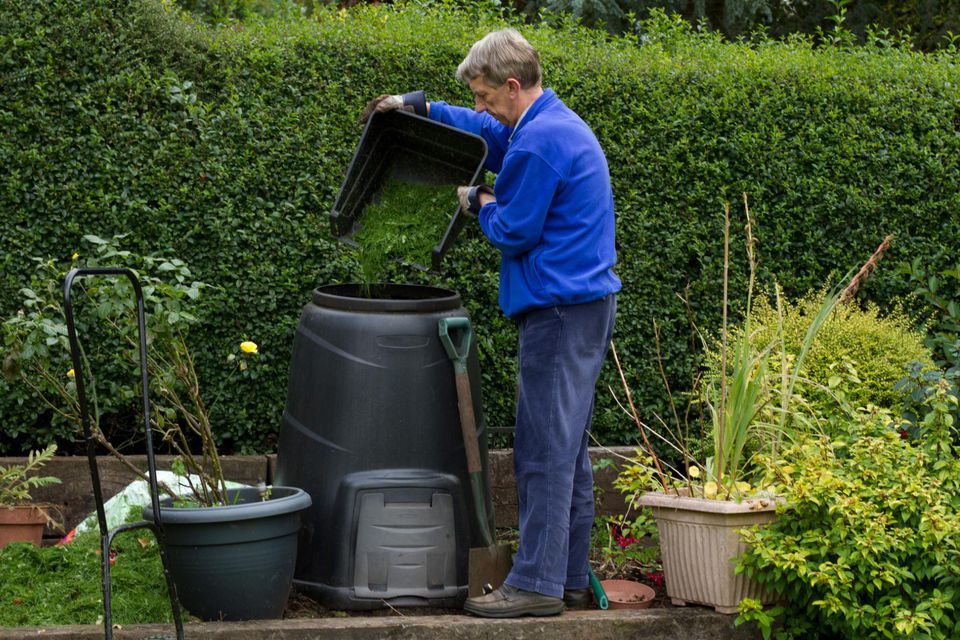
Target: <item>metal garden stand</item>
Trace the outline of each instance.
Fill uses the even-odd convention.
[[[121,533],[147,527],[152,530],[157,540],[175,624],[177,640],[183,640],[184,636],[180,607],[164,546],[164,535],[160,515],[156,468],[150,422],[149,381],[147,365],[145,314],[142,288],[134,272],[125,268],[74,268],[66,275],[64,286],[64,308],[82,425],[87,445],[87,453],[96,505],[101,544],[102,587],[104,608],[103,624],[106,640],[112,640],[112,624],[110,566],[110,547],[115,536]],[[136,297],[139,338],[139,350],[145,441],[148,464],[151,501],[156,522],[150,522],[145,520],[124,524],[109,530],[107,525],[102,491],[96,458],[97,448],[90,424],[82,372],[81,354],[75,326],[71,296],[71,288],[76,278],[83,276],[112,276],[126,276],[133,286]]]

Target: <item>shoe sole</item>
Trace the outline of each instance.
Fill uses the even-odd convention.
[[[465,603],[463,609],[469,613],[479,617],[492,618],[512,618],[530,616],[544,617],[558,615],[564,611],[564,607],[551,604],[535,607],[526,606],[513,609],[501,609],[492,611],[481,608],[476,608]]]

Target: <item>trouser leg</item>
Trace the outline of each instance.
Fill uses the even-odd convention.
[[[595,302],[537,310],[526,315],[520,322],[520,373],[514,460],[519,502],[520,544],[507,583],[515,587],[552,596],[561,596],[564,589],[585,587],[586,558],[593,516],[592,476],[587,451],[587,434],[593,407],[594,389],[611,335],[616,304],[614,295]],[[577,566],[567,570],[572,557]]]
[[[589,435],[586,430],[589,426],[589,422],[585,430],[576,462],[570,513],[570,528],[566,583],[565,589],[581,589],[589,586],[589,556],[592,528],[595,516],[592,467],[589,455]]]

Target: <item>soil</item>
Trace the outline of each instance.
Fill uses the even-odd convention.
[[[295,591],[291,596],[284,614],[284,619],[301,619],[347,617],[359,617],[424,616],[462,615],[462,610],[433,607],[393,607],[388,605],[380,609],[356,611],[345,611],[328,609],[307,595]]]

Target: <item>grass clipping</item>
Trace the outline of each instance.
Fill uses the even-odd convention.
[[[70,544],[38,548],[28,543],[12,543],[0,550],[0,627],[12,627],[81,624],[100,624],[103,613],[99,548],[100,538],[94,531],[78,535]],[[156,542],[151,534],[145,532],[140,534],[127,533],[116,538],[112,548],[114,563],[111,571],[113,622],[120,624],[171,622],[172,616]]]
[[[456,194],[450,186],[442,187],[412,184],[391,180],[385,184],[379,202],[367,206],[361,220],[361,228],[354,233],[353,238],[360,246],[359,261],[363,284],[367,287],[377,282],[384,276],[391,260],[427,267],[432,263],[432,248],[440,242],[451,218],[448,212],[456,200]]]

